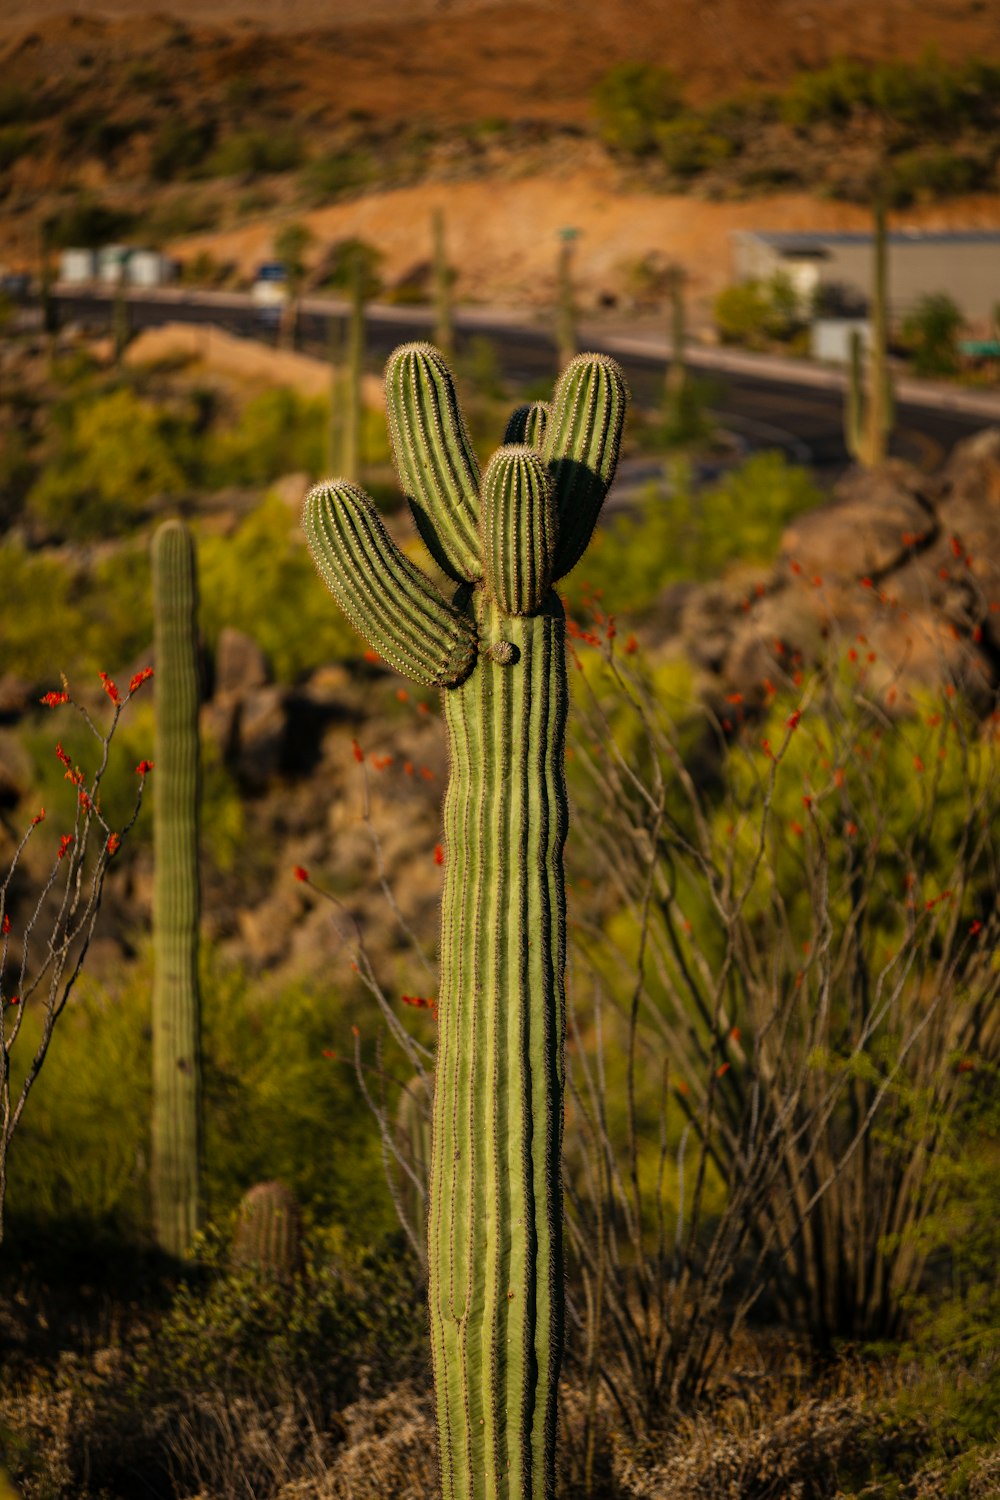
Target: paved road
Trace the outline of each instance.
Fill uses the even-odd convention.
[[[691,362],[710,389],[710,403],[720,422],[753,448],[779,447],[798,460],[834,470],[847,462],[842,433],[843,399],[837,377],[823,372],[797,371],[790,360],[755,368],[753,360],[703,348],[691,351]],[[551,335],[493,311],[462,309],[458,316],[459,351],[477,337],[489,338],[503,374],[525,391],[541,394],[553,377],[556,359]],[[129,292],[130,323],[134,329],[175,321],[215,323],[239,334],[274,341],[275,329],[244,294],[197,292],[175,289],[153,293]],[[987,399],[979,412],[926,404],[935,393],[919,392],[919,400],[899,399],[892,451],[929,469],[938,466],[955,442],[988,424]],[[640,341],[601,325],[583,326],[588,347],[603,349],[621,359],[637,401],[651,406],[661,398],[666,344],[650,339],[648,349]],[[399,342],[429,334],[430,316],[428,310],[372,306],[367,313],[367,349],[373,361],[382,361]],[[328,319],[345,317],[344,303],[304,300],[300,317],[300,347],[322,355],[328,346]],[[111,292],[56,289],[63,318],[107,326],[110,318]],[[942,391],[941,403],[954,398]],[[993,420],[1000,421],[1000,400]]]

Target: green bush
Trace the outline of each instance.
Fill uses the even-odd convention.
[[[788,278],[778,273],[768,282],[753,279],[731,285],[718,294],[713,305],[713,314],[716,327],[723,343],[740,344],[753,348],[765,348],[773,342],[789,342],[805,324],[797,293]]]
[[[377,170],[376,162],[370,152],[356,148],[333,151],[315,158],[308,163],[302,174],[302,187],[310,202],[317,204],[333,201],[364,188],[375,178]]]
[[[230,485],[264,486],[286,473],[300,469],[317,476],[324,465],[326,404],[321,398],[306,399],[283,387],[262,393],[248,403],[233,426],[215,430],[209,435],[205,447],[206,476],[209,483],[219,487]]]
[[[302,140],[298,132],[290,128],[271,131],[247,131],[225,137],[204,164],[204,171],[211,176],[240,176],[247,177],[293,170],[301,164],[304,152]]]
[[[197,470],[191,416],[173,413],[139,397],[126,386],[94,398],[75,402],[66,413],[55,451],[28,495],[29,513],[57,536],[78,539],[120,535],[150,513],[152,501],[189,492]]]
[[[737,151],[733,141],[726,136],[711,130],[707,124],[695,116],[687,115],[657,127],[656,133],[657,147],[666,167],[673,174],[684,179],[694,177],[728,160]]]
[[[150,146],[150,171],[156,180],[163,182],[190,175],[202,165],[215,142],[216,128],[214,121],[186,119],[182,117],[167,118],[157,131]]]
[[[34,681],[54,685],[61,671],[73,679],[133,662],[152,640],[148,551],[144,543],[88,567],[41,553],[30,552],[14,541],[0,544],[0,572],[4,589],[4,646],[22,674]]]
[[[635,156],[647,155],[656,148],[659,132],[666,123],[674,119],[682,110],[682,94],[677,80],[669,70],[644,62],[625,62],[617,65],[606,74],[595,91],[594,102],[602,139],[610,146]]]
[[[322,288],[347,293],[353,289],[355,270],[359,258],[361,262],[362,292],[366,299],[372,299],[380,294],[383,285],[379,268],[383,253],[368,241],[355,237],[347,237],[331,246],[325,257]]]
[[[134,216],[127,211],[116,209],[86,194],[81,194],[73,201],[50,216],[46,223],[49,242],[56,249],[74,247],[97,248],[106,243],[115,241],[127,235],[134,223]]]
[[[0,129],[0,172],[8,170],[15,162],[30,151],[36,138],[33,132],[18,124]]]
[[[679,462],[671,467],[667,491],[652,485],[638,519],[623,517],[598,530],[588,556],[586,584],[572,576],[567,581],[569,598],[576,601],[581,590],[604,588],[607,598],[617,598],[621,614],[640,615],[654,604],[665,584],[681,580],[708,581],[734,562],[770,562],[789,520],[821,503],[823,498],[807,469],[790,464],[779,451],[757,453],[718,483],[696,492],[688,465]]]
[[[351,1055],[348,1015],[362,1014],[325,988],[321,997],[299,985],[270,989],[223,965],[208,951],[203,958],[203,1048],[204,1202],[209,1219],[232,1215],[244,1191],[256,1181],[280,1178],[290,1186],[316,1225],[339,1226],[346,1244],[371,1244],[394,1228],[393,1211],[384,1180],[377,1123],[360,1101],[352,1066],[323,1055],[334,1046]],[[114,985],[85,980],[60,1024],[11,1154],[8,1211],[12,1238],[59,1233],[59,1223],[76,1225],[81,1236],[112,1236],[139,1245],[150,1242],[148,1184],[151,1056],[149,1024],[150,960],[141,960]],[[37,1029],[38,1017],[28,1007],[23,1038],[13,1054],[15,1069]]]
[[[901,153],[891,159],[887,176],[887,190],[890,206],[897,208],[905,207],[925,196],[940,198],[960,195],[987,186],[991,175],[989,163],[976,155],[939,148],[917,150]]]
[[[911,355],[916,372],[923,376],[947,376],[955,373],[959,364],[958,336],[964,324],[963,316],[955,301],[944,292],[924,295],[905,317],[902,327],[902,337]]]

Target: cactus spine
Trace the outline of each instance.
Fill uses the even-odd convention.
[[[156,675],[156,723],[154,823],[155,861],[153,931],[155,969],[152,1006],[153,1052],[152,1183],[155,1237],[162,1250],[179,1257],[188,1251],[199,1223],[200,1027],[198,976],[199,899],[198,834],[199,765],[196,561],[193,540],[184,524],[169,520],[158,529],[153,541],[153,573]]]
[[[448,356],[454,351],[454,323],[451,296],[452,274],[446,257],[444,215],[442,209],[436,208],[433,213],[432,223],[433,245],[433,277],[435,312],[435,343]]]
[[[852,333],[849,378],[844,412],[845,444],[852,458],[867,467],[876,467],[885,461],[894,418],[892,380],[887,361],[888,331],[888,283],[886,219],[883,198],[878,193],[874,206],[874,266],[870,345],[868,353],[867,392],[864,388],[861,340],[858,331]]]
[[[556,1402],[564,1313],[561,1231],[565,920],[563,849],[568,823],[563,751],[568,700],[563,610],[551,585],[576,563],[588,543],[615,468],[628,393],[619,366],[602,356],[581,355],[561,374],[547,422],[542,408],[521,408],[507,429],[521,441],[500,448],[480,478],[446,365],[438,350],[417,344],[397,350],[387,366],[387,400],[396,468],[431,552],[460,587],[449,606],[373,526],[361,493],[339,480],[319,486],[305,499],[304,526],[315,560],[338,602],[381,655],[388,636],[401,657],[439,662],[435,679],[443,686],[451,770],[444,806],[445,868],[428,1229],[429,1303],[444,1500],[549,1500],[554,1493]]]

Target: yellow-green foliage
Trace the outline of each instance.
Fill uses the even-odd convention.
[[[205,1202],[210,1220],[232,1212],[248,1185],[277,1177],[289,1184],[316,1223],[340,1223],[356,1244],[370,1243],[392,1227],[392,1210],[384,1191],[377,1123],[359,1107],[353,1067],[324,1055],[332,1046],[351,1056],[350,1022],[356,1014],[325,988],[321,999],[302,987],[267,990],[207,955],[203,967]],[[149,1034],[149,962],[144,958],[116,985],[84,984],[71,1006],[35,1088],[12,1154],[8,1206],[13,1237],[22,1223],[75,1221],[81,1234],[107,1232],[140,1242],[148,1241],[150,1077]],[[337,1151],[325,1154],[314,1150],[318,1135],[337,1141]],[[25,1043],[37,1032],[38,1018],[28,1006]],[[25,1059],[30,1047],[21,1045],[13,1056]]]
[[[190,489],[193,456],[189,426],[167,411],[125,387],[74,404],[63,414],[53,455],[28,496],[29,511],[58,534],[72,537],[115,536],[135,525],[148,508],[153,497],[177,496]]]
[[[26,678],[55,682],[62,671],[74,679],[83,674],[95,675],[101,668],[112,672],[122,664],[131,662],[150,644],[152,631],[149,595],[149,564],[145,548],[128,551],[88,567],[24,549],[18,542],[0,543],[0,570],[4,583],[3,624],[5,653]]]
[[[821,504],[822,496],[807,469],[791,464],[778,450],[755,454],[716,484],[696,491],[689,466],[681,461],[671,466],[666,489],[651,485],[638,518],[620,518],[597,532],[584,566],[566,580],[566,592],[574,603],[584,594],[602,589],[620,614],[640,614],[653,604],[665,584],[681,580],[704,581],[717,576],[732,562],[771,562],[785,527],[794,516]]]

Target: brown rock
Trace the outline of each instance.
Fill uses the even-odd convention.
[[[837,485],[833,503],[799,517],[786,529],[780,546],[783,557],[796,563],[805,576],[846,580],[882,574],[897,566],[910,552],[914,539],[934,532],[936,525],[933,510],[922,492],[922,477],[908,465],[893,462],[878,471],[852,470]]]
[[[31,786],[33,781],[33,769],[31,757],[14,734],[8,731],[0,731],[0,806],[15,807]]]
[[[226,626],[220,633],[216,655],[216,670],[215,691],[217,697],[233,694],[242,695],[266,685],[272,680],[266,657],[256,641],[249,635],[235,628]]]

